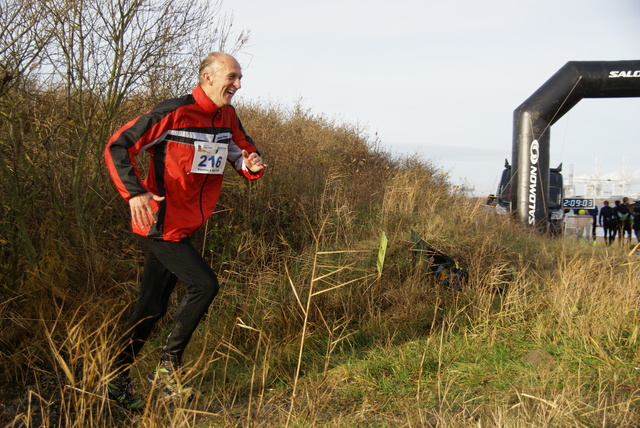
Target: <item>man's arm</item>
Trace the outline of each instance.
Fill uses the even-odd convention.
[[[171,99],[162,102],[146,113],[130,121],[113,134],[106,146],[104,157],[112,179],[122,197],[126,200],[140,194],[146,193],[147,189],[143,185],[139,170],[136,167],[136,157],[142,150],[147,150],[160,141],[163,134],[171,125],[173,114],[186,101],[183,99]]]
[[[230,125],[232,136],[232,140],[229,149],[228,161],[232,164],[238,173],[248,180],[255,180],[261,178],[266,167],[253,141],[247,134],[233,107],[224,109],[225,119]]]
[[[126,124],[121,128],[111,137],[106,146],[104,153],[104,158],[111,178],[120,194],[126,201],[132,197],[146,192],[147,190],[142,184],[139,170],[136,167],[136,163],[135,156],[138,154],[139,148],[136,144],[140,137],[136,131],[135,125],[139,117]]]

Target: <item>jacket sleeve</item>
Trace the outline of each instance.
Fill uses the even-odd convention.
[[[104,154],[106,164],[112,180],[121,196],[127,201],[136,195],[148,192],[142,182],[140,171],[136,166],[136,157],[140,152],[148,149],[161,140],[168,123],[170,110],[163,109],[161,104],[156,108],[129,122],[112,135],[106,146]]]
[[[260,154],[257,149],[252,139],[248,136],[234,110],[233,109],[232,127],[231,125],[232,137],[232,141],[229,147],[228,160],[234,167],[239,174],[248,180],[256,180],[262,177],[265,171],[253,172],[251,171],[244,166],[242,154],[242,150],[246,150],[250,154],[254,152]]]

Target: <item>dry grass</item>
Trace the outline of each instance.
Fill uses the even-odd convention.
[[[134,368],[147,407],[141,415],[130,415],[107,401],[104,389],[122,318],[135,298],[143,256],[126,229],[126,212],[112,195],[106,182],[99,186],[98,142],[87,153],[91,184],[77,194],[64,195],[65,169],[51,170],[20,157],[32,151],[3,148],[4,160],[22,160],[34,175],[28,199],[4,209],[17,222],[0,222],[2,281],[0,311],[1,398],[0,421],[10,426],[100,427],[109,426],[179,427],[220,426],[510,426],[632,426],[640,418],[638,380],[638,327],[639,263],[624,247],[592,246],[540,236],[502,217],[489,214],[477,201],[452,191],[446,176],[421,158],[394,159],[363,139],[358,129],[334,124],[299,107],[288,112],[272,107],[244,106],[240,113],[271,167],[268,176],[250,186],[229,176],[218,211],[195,241],[221,278],[222,289],[188,348],[188,379],[200,391],[194,403],[169,406],[148,388],[143,377],[154,368],[171,319],[162,320]],[[469,275],[461,291],[437,283],[426,262],[413,258],[411,232],[458,261]],[[390,238],[382,277],[377,277],[376,260],[381,232]],[[9,203],[21,193],[6,190],[14,178],[6,161],[1,172],[3,196]],[[45,211],[32,209],[40,194],[57,195],[42,202]]]
[[[41,313],[42,341],[28,344],[24,360],[13,364],[27,366],[26,395],[14,409],[11,426],[138,426],[283,426],[316,425],[341,426],[632,426],[639,416],[637,380],[638,352],[638,263],[616,248],[590,247],[523,234],[508,222],[488,217],[469,202],[466,211],[475,214],[447,223],[436,222],[438,206],[466,202],[443,193],[431,199],[432,211],[422,211],[397,203],[398,211],[382,210],[384,216],[399,218],[428,236],[437,247],[466,254],[470,280],[460,292],[441,288],[426,271],[413,265],[409,257],[410,241],[393,239],[382,279],[375,279],[374,256],[378,239],[358,242],[357,248],[326,250],[318,245],[307,254],[282,254],[277,266],[255,264],[249,272],[227,272],[227,281],[236,285],[225,288],[190,348],[190,379],[201,392],[193,405],[171,406],[143,387],[147,407],[143,414],[131,417],[106,401],[103,387],[114,350],[118,306],[93,297],[73,308],[63,305]],[[155,348],[150,343],[138,364],[141,379],[155,362]],[[452,240],[453,229],[472,228],[473,223],[486,234],[465,233]],[[244,241],[241,252],[253,257],[263,250]],[[43,300],[60,301],[62,289]],[[325,242],[322,238],[325,228],[315,232],[316,243]]]

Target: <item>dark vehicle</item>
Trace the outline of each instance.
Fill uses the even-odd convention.
[[[562,203],[564,196],[564,187],[562,173],[562,163],[556,168],[550,168],[549,173],[549,187],[548,212],[548,221],[549,231],[555,235],[563,233],[564,225],[564,211],[562,207]],[[495,198],[496,207],[497,213],[504,214],[512,210],[511,189],[511,181],[512,175],[511,166],[505,158],[505,165]]]

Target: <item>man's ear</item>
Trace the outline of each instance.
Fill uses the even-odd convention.
[[[212,80],[210,74],[207,72],[203,72],[202,75],[202,81],[206,83],[206,84],[210,86],[212,84]]]

